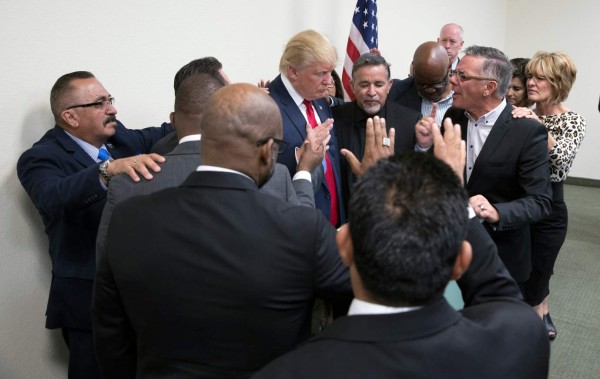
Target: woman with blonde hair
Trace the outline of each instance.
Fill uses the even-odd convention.
[[[576,78],[576,68],[572,60],[567,54],[559,52],[537,52],[527,65],[527,95],[535,104],[535,109],[517,108],[513,111],[513,116],[535,118],[545,125],[548,131],[548,146],[551,172],[550,176],[553,192],[553,206],[551,214],[539,222],[531,225],[532,261],[532,270],[530,278],[525,284],[524,291],[526,301],[533,306],[545,323],[551,341],[556,337],[557,331],[550,317],[548,305],[549,283],[557,256],[566,237],[568,222],[568,212],[564,200],[563,183],[567,176],[585,134],[586,123],[582,116],[568,109],[563,103],[566,99]]]

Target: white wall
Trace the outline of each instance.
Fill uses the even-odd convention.
[[[44,329],[44,314],[50,280],[50,264],[47,252],[47,242],[40,218],[16,178],[15,166],[19,155],[53,125],[48,99],[51,86],[60,75],[77,70],[91,70],[117,100],[118,117],[131,129],[157,124],[167,120],[173,101],[172,80],[177,69],[190,60],[209,55],[219,57],[232,80],[252,82],[276,76],[279,57],[286,42],[293,34],[307,28],[314,28],[327,34],[336,45],[340,56],[338,70],[342,64],[350,22],[356,0],[273,0],[235,1],[179,0],[175,2],[122,1],[108,0],[98,2],[59,0],[48,2],[24,0],[0,3],[0,90],[0,117],[5,127],[4,138],[0,139],[0,149],[4,158],[0,166],[0,254],[0,378],[65,378],[65,350],[58,332]],[[405,77],[414,49],[423,41],[435,39],[441,25],[455,21],[464,27],[466,43],[494,46],[528,56],[550,36],[553,41],[549,48],[560,48],[572,53],[580,68],[580,77],[569,103],[575,109],[587,116],[591,129],[598,121],[594,106],[598,93],[590,90],[584,93],[586,76],[596,83],[599,77],[589,77],[593,61],[583,49],[571,46],[576,39],[588,39],[592,33],[585,33],[583,27],[566,29],[552,19],[544,25],[544,31],[532,27],[528,34],[507,32],[506,26],[520,25],[514,15],[518,7],[537,8],[534,1],[499,0],[486,2],[471,0],[409,2],[394,0],[379,0],[379,43],[384,56],[392,62],[393,77]],[[586,157],[582,148],[577,176],[599,178],[598,171],[591,168],[592,156],[588,153],[589,166],[581,163]],[[587,11],[571,6],[551,14],[555,19],[569,11],[574,26]],[[546,31],[551,27],[570,35],[562,39],[554,38],[560,32]],[[592,14],[597,12],[587,12],[588,22],[581,22],[593,30]],[[589,0],[584,4],[597,10],[598,6]],[[591,130],[585,145],[591,150]],[[548,2],[558,6],[558,0]]]

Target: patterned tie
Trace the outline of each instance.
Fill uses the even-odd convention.
[[[110,155],[107,150],[103,146],[99,151],[98,155],[98,159],[101,161],[104,161],[110,158]]]
[[[330,222],[333,226],[337,226],[338,220],[339,220],[337,192],[334,174],[330,160],[328,155],[326,152],[325,156],[326,166],[325,175],[325,179],[330,195]],[[304,99],[303,103],[306,107],[308,122],[314,129],[318,124],[316,120],[313,107],[311,101]]]

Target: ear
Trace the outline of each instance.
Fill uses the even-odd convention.
[[[175,129],[176,129],[175,112],[171,112],[169,116],[171,124],[174,130]]]
[[[470,264],[472,257],[472,248],[469,242],[463,241],[461,244],[461,246],[456,258],[453,270],[451,276],[451,280],[458,280],[464,273],[468,268]]]
[[[73,128],[75,129],[79,127],[78,119],[79,121],[79,119],[76,113],[72,110],[64,110],[60,115],[62,120],[68,127]]]
[[[393,83],[392,79],[390,79],[387,84],[387,88],[386,91],[388,94],[391,89],[392,83]]]
[[[494,93],[497,87],[497,82],[493,81],[489,81],[485,86],[484,95],[488,96]]]
[[[259,150],[259,154],[258,159],[260,163],[264,165],[270,165],[273,158],[273,156],[272,152],[274,143],[273,139],[270,139],[269,141],[261,146]]]
[[[350,267],[354,265],[353,252],[353,247],[351,235],[349,228],[349,224],[345,224],[338,229],[336,237],[336,241],[338,248],[339,254],[343,262],[346,266]]]
[[[288,66],[287,71],[287,75],[288,79],[295,81],[297,78],[297,70],[296,68],[292,66]]]

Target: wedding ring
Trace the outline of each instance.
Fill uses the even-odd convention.
[[[534,112],[530,109],[529,111],[531,116],[532,115],[533,115]]]
[[[482,212],[483,210],[484,212],[485,208],[483,204],[479,204],[478,206]]]
[[[384,146],[390,147],[391,146],[391,142],[390,138],[386,137],[384,137],[382,143],[383,147]]]
[[[140,162],[138,160],[134,160],[133,163],[134,166],[138,164]]]

